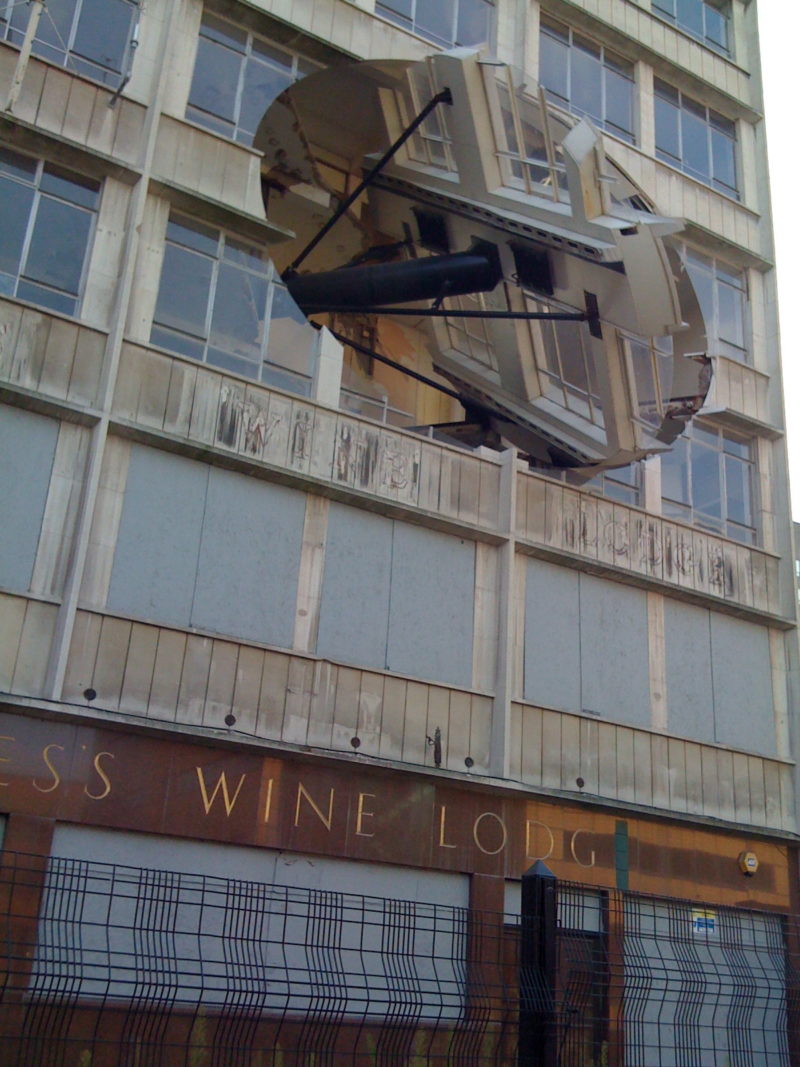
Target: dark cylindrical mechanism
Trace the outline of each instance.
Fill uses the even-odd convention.
[[[335,307],[365,307],[394,304],[491,291],[503,276],[495,246],[481,244],[470,251],[399,262],[340,269],[316,274],[297,276],[287,279],[287,287],[290,294],[303,311],[310,314],[313,310]]]

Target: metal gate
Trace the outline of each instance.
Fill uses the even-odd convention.
[[[441,1064],[576,1067],[797,1067],[798,929],[793,917],[590,888],[535,875],[537,910],[512,916],[471,909],[101,863],[4,853],[0,867],[0,1063],[44,1067],[232,1067]]]

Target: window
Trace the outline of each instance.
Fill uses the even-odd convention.
[[[666,83],[655,80],[655,95],[656,154],[658,158],[673,165],[694,178],[730,196],[738,198],[736,167],[736,131],[734,122],[686,96]]]
[[[540,40],[540,83],[546,89],[549,99],[577,115],[586,116],[607,131],[629,142],[634,142],[633,90],[634,86],[633,64],[559,23],[542,18]]]
[[[438,0],[434,2],[427,0],[378,0],[376,7],[377,13],[423,37],[445,47],[457,45],[468,46],[489,42],[494,5],[490,0]]]
[[[17,297],[69,315],[76,314],[81,293],[99,198],[101,184],[50,164],[0,148],[0,294]]]
[[[560,407],[586,418],[596,426],[604,426],[605,422],[602,407],[600,383],[598,379],[588,328],[584,322],[551,320],[533,320],[529,323],[542,394]],[[559,306],[553,302],[548,304],[534,300],[525,293],[525,310],[535,312],[574,312],[573,308]]]
[[[709,352],[714,355],[721,354],[740,362],[749,362],[747,311],[748,303],[746,278],[743,273],[717,260],[690,249],[685,249],[683,255],[685,264],[694,286],[706,324]]]
[[[684,435],[676,440],[671,451],[661,456],[663,512],[667,516],[691,523],[747,544],[756,543],[754,491],[755,470],[753,442],[717,428],[693,421]]]
[[[309,393],[310,365],[317,332],[310,326],[274,273],[273,265],[260,249],[187,218],[172,216],[168,224],[164,261],[151,336],[152,343],[231,372],[305,394]]]
[[[484,80],[492,115],[495,145],[505,183],[522,189],[530,195],[540,195],[563,202],[569,201],[562,149],[555,141],[549,116],[541,110],[539,103],[519,94],[515,89],[509,68],[504,67],[502,77],[490,67],[484,67]]]
[[[414,161],[452,173],[457,172],[451,148],[452,141],[448,131],[446,120],[446,108],[438,107],[431,112],[409,141],[409,155]],[[437,91],[432,69],[430,65],[415,64],[409,71],[407,95],[403,93],[401,105],[405,110],[404,120],[407,125],[418,115],[434,96]]]
[[[676,25],[682,30],[704,43],[708,47],[727,55],[730,51],[728,25],[730,5],[712,0],[653,0],[653,11]]]
[[[625,467],[604,471],[596,475],[588,481],[580,479],[568,470],[564,472],[563,477],[564,482],[569,485],[576,485],[580,488],[593,492],[611,500],[630,505],[638,506],[640,502],[641,480],[641,465],[636,462]]]
[[[187,111],[188,118],[227,137],[251,145],[260,122],[268,107],[279,94],[297,79],[317,69],[316,65],[228,22],[207,14],[202,23]]]
[[[139,10],[139,0],[47,0],[40,18],[33,44],[33,52],[40,57],[98,81],[117,87],[128,68],[133,55],[135,26]],[[31,4],[15,0],[0,0],[0,38],[18,46],[22,43],[32,10]]]

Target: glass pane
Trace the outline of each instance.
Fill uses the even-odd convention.
[[[657,12],[672,18],[675,18],[675,0],[653,0],[653,9]]]
[[[711,132],[711,139],[713,162],[713,176],[716,182],[720,183],[728,190],[735,191],[737,186],[735,160],[735,144],[727,135],[712,127]]]
[[[204,253],[204,254],[216,257],[219,243],[219,232],[211,228],[179,216],[172,216],[168,223],[166,236],[167,240]]]
[[[722,518],[722,495],[721,491],[719,454],[693,441],[691,458],[692,478],[692,503],[695,509],[707,516]]]
[[[291,69],[251,58],[246,63],[239,118],[239,134],[236,139],[250,144],[268,107],[279,94],[293,82]]]
[[[626,77],[614,71],[606,69],[605,76],[606,101],[605,103],[606,113],[605,117],[607,122],[629,134],[633,133],[633,83]]]
[[[568,45],[561,39],[553,36],[548,32],[543,31],[540,40],[540,81],[543,86],[560,97],[564,102],[569,99],[568,85],[569,53]]]
[[[34,193],[32,188],[7,178],[0,177],[0,272],[16,276],[19,270],[20,260]]]
[[[679,112],[676,105],[670,100],[666,99],[658,93],[655,98],[655,113],[656,145],[658,149],[676,160],[680,160]]]
[[[699,266],[693,258],[687,256],[687,269],[695,290],[705,323],[707,332],[711,337],[715,329],[714,314],[714,284],[713,275],[707,270]]]
[[[40,185],[42,192],[48,193],[77,205],[91,209],[96,209],[98,201],[100,186],[98,182],[68,172],[64,172],[48,164],[44,169]]]
[[[418,33],[441,43],[449,45],[453,43],[455,35],[455,0],[439,0],[435,3],[430,3],[423,0],[418,0],[416,9],[415,28]]]
[[[200,32],[202,37],[205,37],[224,45],[229,48],[244,53],[246,45],[247,37],[246,32],[223,20],[207,14],[203,19]]]
[[[685,168],[695,176],[707,181],[711,178],[708,138],[708,128],[704,119],[693,107],[685,103],[682,112],[683,151],[682,157]]]
[[[151,333],[151,344],[159,346],[171,351],[179,353],[199,361],[203,360],[204,348],[204,342],[194,339],[171,330],[166,329],[154,324]]]
[[[589,384],[583,349],[580,336],[580,328],[576,323],[564,322],[555,322],[555,326],[564,381],[587,395],[589,391]]]
[[[268,286],[267,279],[241,269],[224,261],[219,269],[209,340],[210,345],[231,354],[241,356],[260,364]]]
[[[311,357],[316,348],[317,332],[309,323],[283,286],[275,285],[273,293],[267,353],[268,362],[282,365],[302,374],[309,374],[311,367]]]
[[[73,48],[76,53],[103,67],[121,73],[131,35],[134,7],[126,0],[83,0]]]
[[[752,525],[751,497],[750,488],[750,466],[731,456],[725,456],[727,517],[740,525],[748,526]]]
[[[205,325],[213,268],[213,262],[205,257],[178,247],[166,245],[158,297],[154,318],[156,323],[176,329],[203,339],[206,333]]]
[[[36,54],[63,64],[69,44],[73,20],[75,12],[76,0],[48,0],[39,22],[34,43],[33,50]]]
[[[458,12],[456,36],[455,44],[467,46],[483,43],[489,41],[490,18],[492,7],[483,0],[460,0]]]
[[[378,11],[390,17],[404,22],[410,25],[413,17],[413,0],[385,0],[377,4]]]
[[[727,35],[727,20],[722,12],[709,5],[706,5],[706,22],[705,31],[707,40],[718,47],[723,51],[727,53],[729,49]]]
[[[689,471],[687,442],[685,438],[679,438],[674,444],[672,450],[661,456],[662,496],[674,501],[688,505],[690,501],[689,486]]]
[[[659,425],[661,420],[660,408],[656,383],[654,373],[653,361],[649,345],[640,341],[630,340],[630,347],[631,362],[633,370],[639,417],[653,425]]]
[[[72,296],[25,281],[21,280],[17,289],[17,295],[19,299],[29,301],[67,315],[73,315],[77,306],[77,299]]]
[[[34,179],[38,161],[29,157],[20,155],[16,153],[0,147],[0,173],[4,173],[32,182]]]
[[[677,20],[679,25],[695,36],[704,37],[703,18],[703,0],[677,0]]]
[[[725,434],[722,441],[723,450],[727,453],[749,461],[752,459],[752,451],[750,442],[738,439]]]
[[[720,338],[740,348],[745,348],[743,298],[740,291],[720,282],[718,286],[718,326]]]
[[[603,122],[602,107],[602,70],[599,57],[581,48],[574,47],[572,57],[571,105],[578,111],[587,114],[599,122]]]
[[[24,268],[24,274],[29,279],[75,295],[78,293],[92,220],[92,214],[47,197],[42,197],[39,203],[33,233]]]
[[[240,69],[243,57],[218,44],[201,38],[198,43],[198,49],[189,101],[192,106],[219,117],[233,124]]]

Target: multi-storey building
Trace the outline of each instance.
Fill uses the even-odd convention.
[[[520,878],[538,859],[559,879],[558,970],[543,983],[556,999],[523,1002],[560,1064],[795,1064],[797,834],[790,679],[796,660],[796,606],[755,0],[102,0],[0,1],[0,350],[3,534],[0,540],[4,977],[0,1023],[5,1062],[148,1063],[516,1062]],[[702,409],[668,450],[586,481],[529,462],[512,447],[475,447],[411,428],[458,419],[458,403],[401,371],[436,376],[412,329],[366,314],[346,347],[308,325],[274,266],[298,202],[324,213],[363,165],[346,154],[347,100],[336,104],[344,139],[316,156],[317,186],[281,187],[261,120],[273,99],[300,78],[365,59],[419,60],[455,46],[476,46],[564,131],[586,116],[601,134],[605,155],[648,211],[686,220],[676,245],[704,314],[714,381]],[[559,184],[551,145],[544,170],[514,110],[492,149],[521,198]],[[592,406],[592,389],[569,362],[576,349],[530,341],[530,373],[572,403]],[[445,126],[430,120],[415,145],[419,166],[454,168]],[[410,80],[407,99],[419,107],[437,84]],[[461,323],[466,351],[486,344],[481,326]],[[629,379],[639,338],[620,341]],[[371,359],[380,346],[402,369]]]

